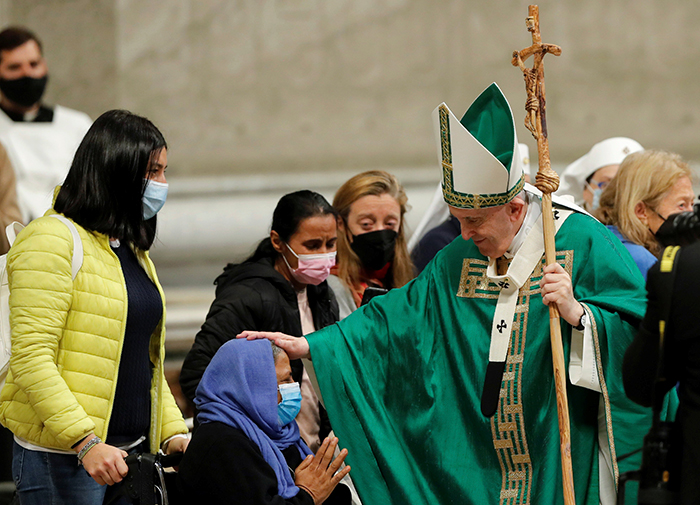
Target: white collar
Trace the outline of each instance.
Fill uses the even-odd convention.
[[[40,109],[41,108],[37,108],[36,110],[28,112],[24,114],[23,115],[23,120],[26,122],[32,122],[38,116]]]
[[[525,192],[525,194],[527,201],[527,208],[526,215],[519,230],[513,239],[508,249],[504,255],[507,258],[513,258],[524,242],[532,228],[540,217],[542,212],[540,199],[535,195]]]

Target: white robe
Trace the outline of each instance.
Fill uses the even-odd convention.
[[[93,121],[85,113],[59,106],[55,106],[53,122],[14,122],[0,109],[0,140],[6,149],[16,174],[18,204],[25,224],[34,219],[41,216],[51,207],[54,187],[63,182],[72,162],[76,149]]]

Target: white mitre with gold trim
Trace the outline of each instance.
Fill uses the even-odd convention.
[[[513,199],[523,188],[524,182],[522,161],[518,153],[518,142],[511,108],[497,84],[493,83],[476,98],[462,118],[458,120],[444,102],[432,112],[440,161],[442,168],[442,186],[444,200],[451,206],[464,209],[474,209],[504,205]]]

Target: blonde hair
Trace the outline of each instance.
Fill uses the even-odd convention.
[[[401,287],[413,278],[413,266],[407,248],[405,234],[405,214],[407,210],[407,198],[403,188],[395,176],[383,171],[368,171],[352,177],[339,188],[334,197],[333,204],[344,224],[345,234],[339,229],[337,244],[338,268],[338,276],[350,289],[356,289],[362,281],[361,275],[362,265],[360,259],[350,246],[350,233],[348,225],[348,218],[352,204],[359,199],[365,196],[372,195],[378,196],[387,194],[394,198],[400,207],[400,223],[396,240],[394,257],[391,268],[391,277],[392,285],[386,287]]]
[[[678,154],[655,150],[645,150],[628,155],[621,164],[616,175],[602,193],[599,208],[594,214],[603,224],[616,226],[622,235],[632,242],[643,246],[658,258],[661,251],[661,246],[649,229],[636,215],[635,206],[641,202],[653,210],[659,206],[668,192],[678,180],[684,177],[692,178],[691,170]]]

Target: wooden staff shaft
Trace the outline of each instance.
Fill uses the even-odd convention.
[[[544,69],[543,58],[548,51],[558,55],[560,51],[558,47],[542,43],[539,27],[539,11],[537,5],[530,5],[528,12],[531,33],[533,45],[519,53],[523,59],[530,55],[534,56],[533,68],[537,69],[535,93],[539,105],[536,112],[536,136],[538,147],[539,169],[536,178],[536,186],[543,192],[542,203],[542,215],[546,265],[556,263],[555,230],[551,194],[558,186],[558,176],[551,170],[548,141],[548,133],[546,119],[546,103],[544,82]],[[565,505],[575,505],[575,499],[571,450],[570,424],[567,393],[566,389],[565,364],[562,340],[559,311],[555,304],[549,304],[550,320],[550,337],[552,352],[559,427],[564,499]]]
[[[575,505],[575,500],[571,448],[570,425],[568,402],[566,387],[565,364],[562,340],[559,311],[555,304],[550,304],[549,308],[550,320],[550,339],[552,351],[559,428],[564,500],[565,505]],[[545,259],[547,264],[556,263],[556,254],[554,238],[555,233],[553,219],[543,219],[543,229],[545,241]],[[542,209],[543,215],[547,214],[552,217],[552,205],[551,194],[544,194],[542,200]]]

